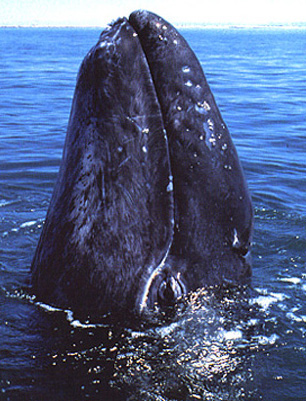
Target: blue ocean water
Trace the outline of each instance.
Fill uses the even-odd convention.
[[[29,278],[30,266],[58,171],[78,68],[86,53],[98,39],[99,29],[0,29],[0,275],[0,399],[7,400],[139,400],[276,400],[283,401],[306,400],[306,129],[306,30],[266,29],[190,29],[181,31],[198,57],[238,151],[247,178],[255,209],[255,229],[253,249],[253,271],[252,294],[246,305],[228,298],[228,302],[202,291],[194,295],[192,305],[180,321],[139,332],[127,331],[118,335],[113,327],[77,321],[71,311],[62,311],[37,303],[25,291]]]

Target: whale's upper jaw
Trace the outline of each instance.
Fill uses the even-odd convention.
[[[133,307],[138,311],[152,304],[157,299],[171,299],[171,291],[176,295],[204,286],[226,282],[241,283],[250,278],[251,272],[246,255],[251,239],[253,216],[251,201],[236,151],[206,80],[199,62],[185,40],[170,24],[154,14],[144,11],[136,11],[128,18],[119,19],[104,31],[81,65],[75,92],[60,171],[42,234],[32,265],[34,291],[40,296],[56,302],[60,293],[72,306],[82,300],[83,309],[120,310]]]

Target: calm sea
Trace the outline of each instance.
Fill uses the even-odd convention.
[[[268,400],[289,401],[306,400],[306,34],[305,30],[241,29],[181,30],[199,59],[235,143],[247,177],[255,208],[255,231],[253,251],[253,280],[251,298],[243,302],[231,294],[223,298],[200,291],[194,295],[192,305],[174,323],[164,322],[158,329],[146,328],[138,332],[128,330],[118,333],[114,327],[77,321],[72,312],[59,310],[37,303],[26,292],[30,266],[58,171],[78,68],[86,53],[97,40],[100,31],[91,29],[0,29],[0,326],[0,400],[198,400]]]

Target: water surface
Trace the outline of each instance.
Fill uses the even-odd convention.
[[[78,321],[71,311],[56,310],[36,302],[22,289],[27,286],[31,262],[41,230],[59,166],[78,68],[84,56],[97,40],[100,31],[91,29],[0,29],[0,88],[0,399],[7,400],[197,400],[305,400],[306,386],[306,170],[305,162],[306,146],[306,38],[304,30],[238,29],[186,30],[182,32],[198,57],[235,143],[247,178],[255,209],[255,230],[253,250],[253,280],[249,299],[243,294],[200,291],[192,295],[187,308],[181,311],[174,322],[161,322],[160,327],[120,330],[107,324],[93,325],[88,321]]]

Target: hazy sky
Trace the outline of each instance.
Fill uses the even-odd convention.
[[[103,26],[120,16],[127,16],[135,9],[147,9],[161,15],[170,22],[175,24],[190,23],[208,23],[259,24],[306,22],[306,0],[175,0],[45,0],[0,0],[0,25],[17,25],[88,26]]]

